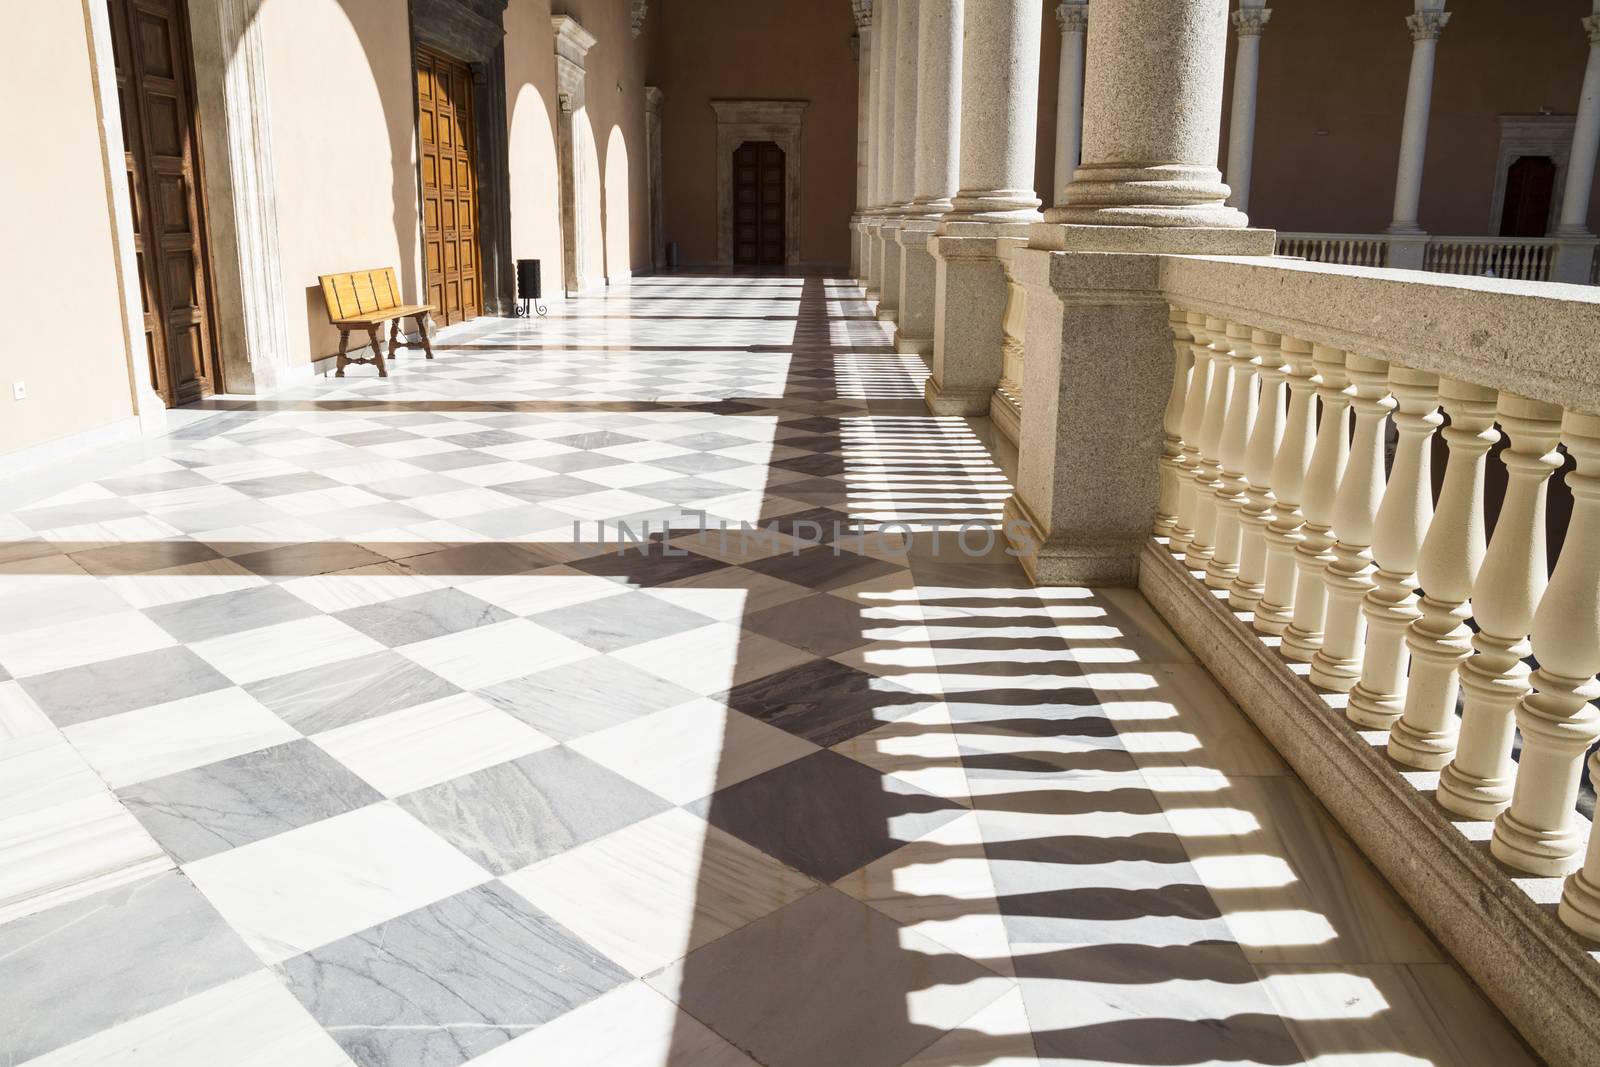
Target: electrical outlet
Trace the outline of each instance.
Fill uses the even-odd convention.
[[[19,401],[23,400],[27,398],[27,388],[25,382],[19,381],[13,383],[12,390],[14,400]]]

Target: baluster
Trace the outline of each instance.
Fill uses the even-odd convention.
[[[1333,557],[1324,573],[1327,601],[1324,641],[1313,657],[1309,677],[1314,684],[1345,693],[1359,680],[1366,622],[1361,608],[1363,599],[1374,587],[1371,545],[1373,525],[1384,491],[1384,433],[1388,415],[1395,405],[1388,388],[1388,363],[1351,352],[1346,359],[1346,371],[1353,383],[1355,425],[1348,462],[1335,499]]]
[[[1224,321],[1207,315],[1205,329],[1210,355],[1211,373],[1200,437],[1201,458],[1196,473],[1197,504],[1195,533],[1185,552],[1185,565],[1194,570],[1204,570],[1214,552],[1217,523],[1216,493],[1221,483],[1220,446],[1231,385],[1231,363]]]
[[[1405,641],[1406,630],[1418,616],[1416,567],[1421,544],[1432,515],[1430,440],[1443,419],[1438,412],[1438,379],[1432,374],[1391,365],[1388,382],[1400,409],[1395,416],[1398,439],[1388,484],[1375,521],[1372,550],[1377,569],[1362,605],[1368,625],[1360,679],[1351,691],[1346,716],[1359,725],[1387,730],[1400,715],[1409,657]]]
[[[1281,341],[1282,353],[1287,363],[1288,411],[1281,442],[1272,463],[1270,482],[1274,499],[1272,518],[1265,531],[1266,577],[1263,596],[1255,609],[1254,628],[1261,633],[1281,635],[1291,620],[1296,581],[1296,548],[1303,540],[1304,516],[1299,505],[1316,435],[1313,405],[1318,381],[1314,374],[1311,344],[1287,335]]]
[[[1229,605],[1237,610],[1254,611],[1265,595],[1266,551],[1265,531],[1273,516],[1272,468],[1281,443],[1285,424],[1284,403],[1286,370],[1280,335],[1255,329],[1252,333],[1253,366],[1260,383],[1259,403],[1247,446],[1244,471],[1247,482],[1245,491],[1247,500],[1240,513],[1241,548],[1238,572],[1229,589]]]
[[[1171,537],[1177,521],[1178,487],[1183,477],[1183,439],[1181,431],[1190,360],[1190,342],[1193,336],[1188,329],[1186,314],[1174,307],[1170,309],[1169,321],[1173,336],[1174,368],[1168,403],[1163,418],[1163,451],[1160,460],[1160,491],[1155,529],[1156,536]]]
[[[1178,481],[1178,503],[1174,528],[1169,541],[1169,550],[1175,555],[1183,555],[1194,538],[1197,521],[1198,497],[1197,492],[1200,457],[1199,438],[1205,411],[1212,368],[1204,315],[1189,311],[1186,315],[1186,329],[1191,338],[1190,349],[1192,364],[1181,424],[1183,447],[1181,474]]]
[[[1257,401],[1250,327],[1230,321],[1227,328],[1232,384],[1219,452],[1221,467],[1216,495],[1217,529],[1212,557],[1207,563],[1204,581],[1209,588],[1228,589],[1237,575],[1242,542],[1241,509],[1247,501],[1244,468],[1250,430],[1255,420]]]
[[[1309,662],[1322,644],[1326,605],[1325,567],[1332,559],[1330,534],[1338,485],[1342,479],[1348,455],[1348,413],[1353,392],[1349,389],[1343,351],[1318,344],[1313,346],[1313,359],[1318,379],[1317,393],[1322,407],[1314,449],[1303,492],[1302,509],[1305,521],[1301,528],[1302,539],[1295,549],[1296,579],[1292,619],[1283,632],[1282,653],[1291,660]]]
[[[1498,403],[1499,421],[1510,442],[1501,457],[1508,473],[1508,486],[1495,528],[1472,590],[1473,613],[1479,631],[1470,640],[1476,652],[1459,667],[1464,698],[1457,755],[1443,771],[1436,799],[1448,810],[1474,819],[1492,819],[1510,803],[1515,769],[1511,756],[1514,738],[1513,708],[1528,691],[1529,668],[1522,662],[1532,651],[1528,638],[1534,612],[1545,589],[1547,576],[1545,514],[1548,477],[1562,464],[1556,445],[1560,436],[1562,408],[1502,392]]]
[[[1455,713],[1458,689],[1458,666],[1470,653],[1471,590],[1484,554],[1484,456],[1500,435],[1494,428],[1496,390],[1449,379],[1440,379],[1440,398],[1450,423],[1441,433],[1448,446],[1448,460],[1436,511],[1420,550],[1418,571],[1422,592],[1418,617],[1407,630],[1407,644],[1412,660],[1401,718],[1391,727],[1388,752],[1392,759],[1409,766],[1431,770],[1445,766],[1454,751],[1459,726]]]
[[[1600,710],[1589,702],[1600,696],[1595,674],[1600,668],[1600,416],[1568,412],[1563,420],[1563,440],[1577,467],[1566,478],[1573,495],[1573,512],[1554,573],[1535,613],[1532,628],[1532,649],[1539,666],[1531,676],[1532,689],[1519,700],[1514,714],[1524,742],[1510,806],[1496,820],[1491,841],[1491,854],[1516,869],[1543,876],[1564,874],[1574,867],[1589,825],[1577,819],[1575,809],[1583,754],[1600,734]],[[1591,915],[1595,868],[1587,868],[1582,879],[1569,881],[1562,896],[1563,915]]]

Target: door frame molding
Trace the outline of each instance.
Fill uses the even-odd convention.
[[[509,0],[410,0],[412,50],[410,60],[413,87],[416,81],[416,46],[422,45],[458,59],[468,65],[473,81],[474,154],[476,167],[479,258],[479,288],[483,316],[508,316],[514,306],[514,267],[511,254],[509,154],[504,45],[504,13]],[[413,89],[413,124],[418,160],[421,153],[418,107]],[[417,204],[422,205],[420,164],[416,174]],[[422,212],[418,212],[419,248],[424,246]]]
[[[1500,232],[1509,168],[1522,156],[1549,156],[1556,168],[1550,215],[1546,222],[1547,236],[1554,227],[1563,198],[1576,116],[1571,114],[1502,114],[1497,116],[1499,143],[1487,234],[1496,235]]]
[[[800,262],[801,165],[800,152],[803,117],[810,101],[801,99],[714,99],[709,102],[716,121],[717,228],[717,263],[726,266],[733,266],[733,154],[743,143],[767,141],[775,142],[785,153],[785,264],[795,265]]]

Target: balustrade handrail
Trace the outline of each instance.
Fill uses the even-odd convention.
[[[1600,344],[1600,292],[1589,286],[1242,257],[1163,257],[1160,285],[1172,304],[1347,351],[1593,413],[1600,413],[1600,374],[1595,373]]]

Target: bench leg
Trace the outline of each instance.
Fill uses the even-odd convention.
[[[387,371],[384,359],[380,334],[378,326],[374,325],[367,328],[373,353],[372,358],[377,367],[380,377],[387,377]]]
[[[348,362],[347,349],[350,331],[346,329],[340,329],[340,340],[337,357],[335,377],[341,378],[345,377],[345,369]]]
[[[423,313],[412,317],[419,332],[421,344],[425,352],[426,358],[430,360],[434,359],[429,332],[431,324],[431,314]]]
[[[397,318],[391,321],[387,355],[389,360],[394,360],[399,343],[399,336],[401,319]]]

